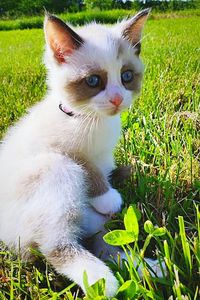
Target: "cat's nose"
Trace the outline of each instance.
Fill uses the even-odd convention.
[[[121,102],[122,104],[123,99],[121,95],[117,94],[109,100],[113,105],[117,107],[120,106]]]

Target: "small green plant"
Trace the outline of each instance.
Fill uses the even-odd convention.
[[[114,230],[108,233],[104,236],[104,241],[109,244],[115,246],[121,246],[126,245],[138,240],[139,229],[138,222],[136,214],[136,209],[135,207],[135,211],[131,205],[125,214],[124,219],[125,230]]]
[[[120,284],[117,295],[117,299],[125,299],[129,300],[136,299],[165,299],[165,293],[159,293],[159,285],[167,287],[171,286],[171,296],[169,292],[168,297],[176,297],[176,299],[198,299],[199,291],[198,283],[195,288],[194,298],[191,298],[190,291],[186,285],[185,287],[184,278],[195,281],[195,277],[191,278],[192,270],[192,263],[190,250],[193,254],[193,263],[196,260],[198,266],[197,271],[200,267],[200,230],[199,226],[200,220],[199,208],[196,205],[196,216],[197,236],[194,240],[189,242],[186,237],[183,217],[179,216],[179,232],[176,236],[176,241],[181,240],[181,247],[175,251],[176,246],[169,231],[164,227],[155,227],[149,219],[144,224],[144,228],[147,234],[148,234],[144,242],[142,249],[139,249],[138,241],[139,235],[139,225],[138,223],[140,214],[136,207],[130,206],[124,216],[124,230],[114,230],[107,233],[104,237],[105,242],[111,245],[117,246],[121,246],[125,253],[127,260],[124,261],[124,267],[128,269],[129,278],[125,281],[121,275],[121,269],[115,274],[119,280]],[[158,257],[163,275],[163,278],[154,277],[151,269],[149,269],[144,259],[144,254],[152,238],[156,238],[157,244],[163,251],[164,256],[161,258],[160,253]],[[84,282],[86,287],[87,295],[85,299],[90,300],[94,299],[102,300],[107,299],[104,295],[105,282],[101,280],[91,287],[87,284],[87,277],[84,273]],[[178,265],[172,260],[175,255],[177,251],[183,254],[186,271],[180,269]],[[140,263],[142,266],[142,282],[138,275],[137,268]],[[164,258],[167,268],[163,268],[163,264],[161,262]],[[163,240],[163,237],[168,238],[168,242],[167,239]],[[194,242],[194,247],[191,246]]]
[[[149,270],[144,258],[145,251],[153,237],[157,239],[157,238],[162,236],[166,234],[166,229],[163,227],[154,227],[151,221],[147,220],[144,225],[145,230],[148,234],[144,242],[142,249],[140,249],[138,244],[139,236],[139,222],[141,215],[139,210],[134,206],[130,206],[124,216],[124,230],[114,230],[107,233],[104,237],[105,242],[111,245],[117,246],[121,246],[125,254],[127,259],[124,263],[127,268],[130,275],[129,279],[125,281],[119,275],[119,278],[123,281],[118,291],[118,294],[123,294],[126,299],[136,299],[139,297],[144,297],[144,299],[155,299],[156,294],[152,286],[152,285],[155,280],[153,277],[150,280],[150,272],[154,270]],[[141,285],[141,281],[137,270],[139,266],[142,271],[143,276],[148,286]],[[164,275],[164,270],[162,270]],[[162,263],[161,266],[162,269]]]
[[[103,278],[99,280],[99,281],[95,283],[91,286],[90,286],[88,282],[87,274],[88,273],[84,272],[83,277],[83,282],[85,287],[86,293],[86,297],[84,297],[84,300],[104,300],[108,299],[105,295],[105,280]]]

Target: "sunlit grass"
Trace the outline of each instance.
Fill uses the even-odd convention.
[[[57,15],[61,18],[67,22],[69,22],[74,25],[82,25],[94,21],[94,20],[101,23],[114,23],[123,18],[125,18],[129,15],[132,16],[137,12],[134,10],[114,9],[112,10],[102,10],[104,11],[96,10],[84,11],[76,13],[64,13]],[[11,30],[22,29],[43,28],[43,15],[36,15],[38,16],[21,17],[14,19],[9,19],[5,17],[0,20],[0,30]],[[175,18],[196,16],[200,16],[200,8],[194,9],[188,9],[180,11],[175,11],[171,12],[171,11],[160,12],[153,10],[150,17],[152,19],[171,18]],[[51,10],[50,13],[54,13]]]

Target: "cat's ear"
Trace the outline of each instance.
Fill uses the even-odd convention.
[[[45,17],[44,26],[45,36],[47,44],[49,45],[53,52],[56,60],[59,64],[66,62],[66,57],[71,55],[72,54],[74,50],[78,49],[83,43],[83,39],[74,31],[66,24],[63,21],[56,17],[47,13],[46,13]]]
[[[145,23],[151,10],[152,9],[148,8],[141,11],[133,17],[130,19],[126,21],[125,26],[123,29],[122,36],[124,39],[128,40],[131,44],[136,50],[136,54],[139,55],[141,48],[141,41],[142,31]]]

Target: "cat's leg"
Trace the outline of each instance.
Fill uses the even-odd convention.
[[[77,162],[83,166],[87,173],[87,192],[90,199],[90,203],[91,207],[87,207],[85,211],[85,217],[83,218],[82,227],[84,231],[85,235],[85,243],[88,248],[97,256],[99,256],[103,259],[108,259],[112,257],[115,259],[117,259],[118,254],[121,259],[127,259],[126,255],[120,248],[114,247],[109,245],[104,242],[103,237],[107,232],[104,227],[104,224],[111,218],[108,216],[121,210],[121,206],[122,202],[121,195],[114,189],[110,185],[106,180],[98,169],[85,160],[79,158],[79,160],[76,159]],[[124,180],[131,176],[131,166],[122,166],[117,168],[111,173],[110,180],[116,184],[120,184]],[[145,258],[146,263],[152,268],[158,277],[162,277],[162,273],[160,267],[159,262],[156,260]],[[139,265],[138,272],[141,277],[142,273],[142,265],[136,257],[134,260],[134,265]]]
[[[85,189],[85,172],[83,168],[71,160],[59,155],[52,155],[47,171],[41,177],[37,176],[31,177],[32,180],[37,180],[30,188],[34,187],[34,190],[28,192],[29,197],[26,201],[24,208],[25,214],[21,214],[21,223],[25,231],[29,228],[29,234],[31,242],[35,242],[41,251],[46,257],[49,262],[54,266],[57,271],[65,275],[76,282],[85,291],[83,283],[83,275],[85,270],[87,274],[89,284],[93,284],[99,279],[104,278],[106,282],[106,296],[112,296],[116,293],[118,285],[117,281],[111,271],[102,261],[97,258],[77,242],[80,236],[80,224],[85,210],[87,206],[87,198],[84,199]],[[22,229],[20,238],[24,243],[23,233]],[[25,189],[29,189],[27,185]]]
[[[118,284],[117,280],[114,276],[110,269],[99,259],[87,250],[73,240],[73,242],[64,243],[58,244],[54,248],[44,249],[42,248],[43,252],[48,260],[58,272],[65,275],[70,279],[76,282],[82,289],[85,293],[85,288],[83,282],[83,275],[85,271],[88,278],[88,283],[91,285],[103,277],[105,280],[105,292],[106,296],[113,296],[117,293]]]
[[[101,188],[93,190],[93,195],[91,192],[91,196],[93,196],[93,198],[91,202],[92,206],[99,212],[103,214],[111,214],[121,211],[122,199],[120,194],[115,188],[120,187],[122,187],[125,180],[127,180],[131,175],[131,170],[132,172],[131,166],[119,166],[111,172],[109,177],[109,181],[114,188],[107,183],[107,191],[105,188],[102,192]],[[100,173],[98,180],[98,183],[102,181],[101,175]],[[102,185],[101,183],[100,188]]]
[[[126,254],[118,247],[114,247],[109,245],[104,242],[103,237],[107,232],[104,225],[110,218],[109,214],[115,213],[121,210],[121,206],[122,202],[120,194],[115,189],[111,188],[109,184],[98,170],[90,166],[90,170],[93,170],[94,173],[90,172],[88,188],[90,198],[90,202],[91,206],[87,208],[85,217],[82,224],[85,234],[85,242],[87,246],[95,255],[100,257],[105,260],[112,258],[117,259],[118,255],[122,261],[122,259],[127,260]],[[131,176],[131,166],[122,166],[115,169],[111,174],[110,179],[113,183],[120,184],[124,180]],[[163,276],[158,260],[149,259],[148,257],[143,260],[155,271],[156,276],[161,277]],[[141,262],[135,257],[133,262],[135,266],[139,266],[138,269],[139,276],[142,277],[142,272],[143,266]],[[89,169],[87,164],[84,165],[84,166],[88,172]],[[163,263],[163,269],[165,269]],[[154,274],[152,271],[152,277]]]
[[[104,189],[103,191],[97,189],[93,190],[93,199],[91,200],[91,204],[97,212],[99,212],[103,214],[111,214],[119,212],[121,210],[122,202],[123,204],[122,199],[120,193],[114,188],[108,185],[108,182],[107,185],[107,190]],[[122,166],[118,167],[112,171],[109,177],[109,182],[116,187],[122,186],[123,182],[131,176],[131,166]],[[98,181],[101,182],[102,180],[100,175]]]
[[[102,214],[112,214],[120,211],[123,202],[120,193],[115,189],[111,187],[109,181],[95,165],[90,162],[85,158],[81,157],[80,154],[74,154],[70,157],[79,165],[83,167],[86,173],[86,182],[87,194],[89,198],[89,202],[92,207],[98,212]]]

